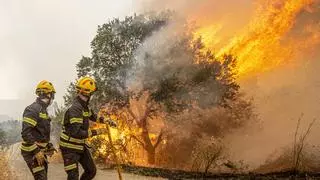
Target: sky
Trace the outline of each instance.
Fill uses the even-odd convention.
[[[0,21],[1,25],[0,32],[0,114],[5,114],[15,118],[20,116],[26,106],[32,103],[36,96],[34,95],[35,87],[38,82],[45,79],[51,81],[55,86],[57,91],[56,98],[59,105],[63,103],[62,98],[70,82],[75,80],[76,76],[76,71],[75,66],[82,56],[90,56],[90,43],[96,33],[97,26],[107,22],[115,17],[122,18],[127,15],[132,15],[134,10],[133,0],[66,0],[0,0]]]

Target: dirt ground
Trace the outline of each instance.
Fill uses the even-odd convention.
[[[49,175],[48,179],[51,180],[66,180],[67,178],[66,173],[65,173],[63,168],[63,164],[51,163],[49,166]],[[114,180],[118,179],[118,176],[116,171],[114,170],[98,170],[95,180]],[[123,173],[123,179],[126,180],[162,180],[162,178],[155,178],[142,176],[131,174]],[[33,179],[30,172],[27,171],[26,166],[19,174],[17,180],[33,180]]]
[[[20,144],[17,143],[11,147],[6,151],[7,157],[9,163],[7,167],[9,168],[10,167],[15,177],[13,180],[33,180],[31,173],[29,170],[20,153]],[[63,163],[50,163],[49,166],[49,170],[48,179],[51,180],[66,180],[67,178],[67,174],[65,173]],[[118,175],[116,171],[114,170],[102,170],[98,168],[97,174],[95,178],[95,180],[116,180],[118,179]],[[123,179],[126,180],[161,180],[164,178],[155,178],[137,175],[133,174],[123,173]],[[80,173],[82,173],[82,169],[80,169]],[[0,179],[2,179],[1,176]]]

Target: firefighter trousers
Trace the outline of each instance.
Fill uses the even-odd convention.
[[[22,155],[33,176],[35,180],[47,180],[48,178],[47,179],[48,165],[46,161],[43,166],[40,166],[37,162],[33,153],[28,153],[22,152]]]
[[[93,160],[90,150],[86,147],[85,146],[83,153],[79,153],[72,151],[67,150],[69,149],[61,149],[62,155],[64,161],[64,165],[65,171],[66,171],[68,176],[67,180],[78,180],[79,178],[79,170],[78,166],[79,164],[83,167],[84,171],[82,175],[81,176],[80,180],[90,180],[94,178],[96,174],[96,167]]]

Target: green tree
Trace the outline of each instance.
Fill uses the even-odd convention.
[[[6,138],[6,134],[4,130],[0,129],[0,146],[2,146],[6,145],[6,141],[7,143]]]
[[[19,142],[21,139],[21,121],[15,120],[10,120],[0,123],[0,142],[1,144],[10,145]]]
[[[236,61],[232,56],[225,56],[219,60],[209,51],[205,51],[200,38],[194,41],[193,33],[188,29],[181,31],[178,36],[170,31],[170,23],[173,16],[173,12],[165,12],[158,14],[152,14],[127,17],[123,20],[115,19],[98,27],[98,32],[91,44],[92,50],[92,57],[82,57],[77,66],[78,77],[86,75],[92,76],[96,79],[99,90],[92,99],[92,105],[97,108],[107,103],[111,106],[124,109],[132,116],[138,126],[142,131],[140,135],[135,138],[148,153],[148,162],[153,165],[155,162],[156,149],[162,140],[163,135],[163,131],[160,132],[156,141],[153,143],[149,136],[149,120],[162,114],[169,116],[173,114],[177,114],[187,109],[196,106],[200,108],[207,108],[217,106],[228,108],[228,101],[233,101],[238,93],[239,85],[235,82],[233,69]],[[143,115],[138,116],[130,107],[131,99],[139,100],[145,98],[145,107]],[[66,105],[70,104],[74,94],[72,83],[65,98]],[[168,39],[162,44],[155,41],[160,40],[162,34],[168,34]]]

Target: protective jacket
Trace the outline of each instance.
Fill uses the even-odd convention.
[[[83,101],[80,97],[76,97],[73,103],[70,108],[66,111],[64,118],[63,125],[63,127],[60,138],[60,148],[63,150],[67,150],[77,152],[79,153],[84,152],[84,146],[85,148],[87,138],[93,136],[97,135],[97,132],[94,130],[89,130],[89,121],[94,121],[94,123],[97,119],[96,115],[93,111],[89,109],[88,104],[87,102]]]
[[[23,153],[30,153],[35,154],[41,150],[39,149],[45,148],[49,142],[50,140],[50,130],[51,126],[50,124],[51,120],[49,116],[48,115],[47,109],[48,105],[46,104],[38,98],[36,101],[27,107],[26,108],[23,114],[22,133],[21,131],[22,138],[22,142],[21,149]],[[35,142],[37,142],[37,146]]]

